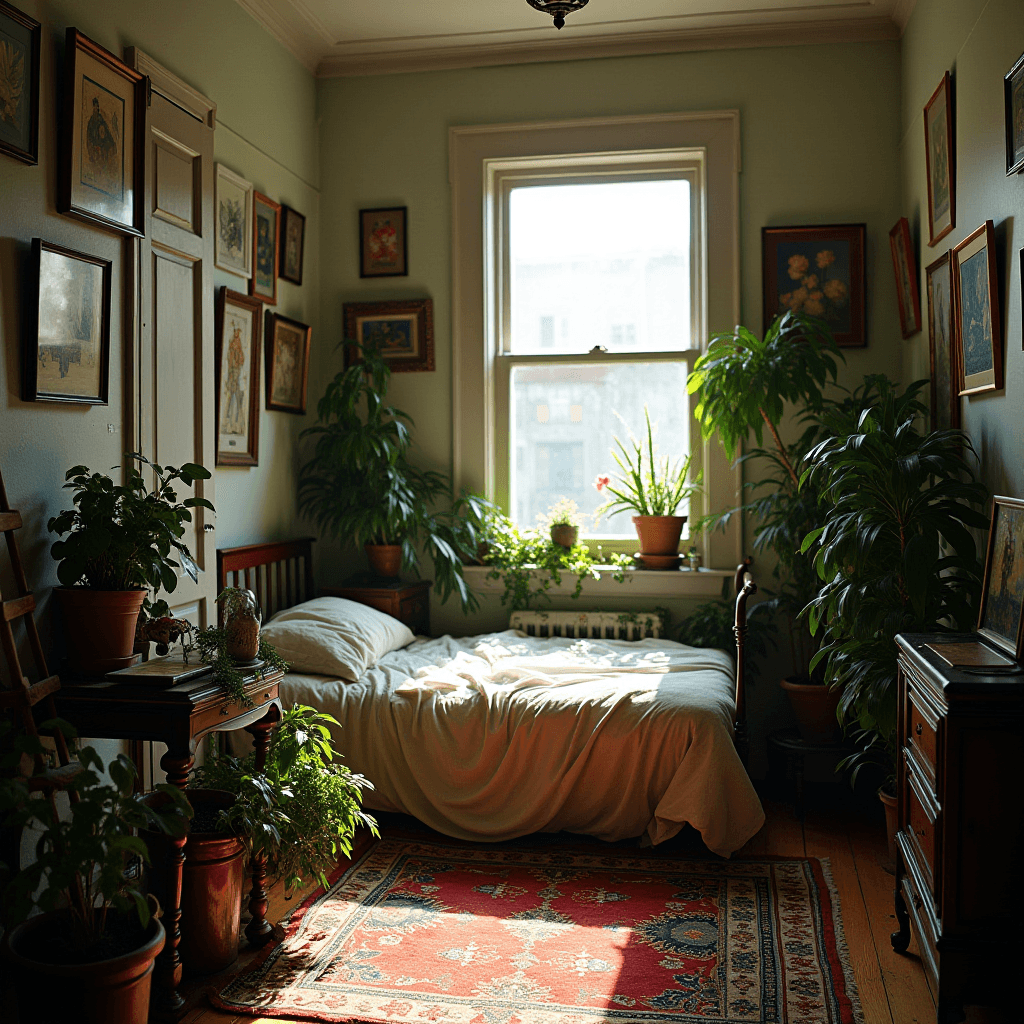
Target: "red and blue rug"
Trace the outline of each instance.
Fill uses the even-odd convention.
[[[862,1019],[827,863],[814,859],[714,860],[668,859],[647,853],[539,847],[487,847],[385,839],[293,913],[284,941],[270,948],[214,999],[216,1005],[238,1013],[324,1022],[358,1021],[433,1024],[738,1024],[743,1021],[788,1024],[859,1024]]]

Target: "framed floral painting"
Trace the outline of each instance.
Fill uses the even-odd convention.
[[[889,232],[890,246],[896,280],[898,307],[903,338],[907,339],[921,330],[921,316],[916,264],[908,219],[904,216]]]
[[[41,24],[3,0],[0,0],[0,152],[28,164],[36,164],[38,159],[39,92]]]
[[[253,202],[254,190],[253,185],[219,162],[216,166],[215,264],[218,268],[245,278],[250,278],[252,274],[253,248],[252,238],[253,222]]]
[[[1024,501],[996,495],[993,499],[992,519],[988,540],[983,589],[977,631],[1020,662],[1024,657]]]
[[[866,346],[865,289],[866,265],[865,247],[866,227],[863,223],[824,226],[768,227],[762,229],[764,329],[778,316],[788,310],[823,319],[829,326],[838,345],[842,347],[862,347]]]
[[[408,276],[407,207],[365,209],[359,211],[360,245],[360,277]]]
[[[258,464],[260,355],[262,304],[259,299],[222,287],[218,293],[216,315],[216,379],[217,465],[254,466]]]
[[[931,429],[936,430],[958,429],[961,425],[959,385],[953,386],[960,376],[954,362],[953,325],[954,321],[950,255],[948,251],[926,268],[931,389]]]
[[[428,298],[365,303],[346,303],[343,307],[345,340],[356,341],[360,349],[371,347],[377,350],[393,372],[412,371],[431,371],[435,370],[434,359],[433,317],[432,300]],[[347,366],[358,360],[359,356],[353,345],[345,346],[345,362]]]
[[[955,365],[958,371],[959,395],[966,395],[1003,388],[1002,338],[1000,329],[997,262],[993,221],[989,220],[951,250],[954,325]]]
[[[279,276],[296,285],[301,285],[303,278],[304,243],[306,217],[288,206],[282,206],[279,269]]]
[[[250,281],[250,294],[260,299],[267,305],[277,305],[278,253],[278,243],[280,231],[281,205],[258,192],[253,193],[253,271]]]
[[[270,410],[304,414],[306,410],[311,327],[300,322],[275,313],[267,315],[266,370],[266,408]]]
[[[1024,53],[1004,77],[1005,110],[1006,166],[1007,176],[1024,171]]]
[[[924,108],[924,119],[928,204],[929,246],[933,246],[955,227],[954,136],[953,132],[950,75],[947,71]]]

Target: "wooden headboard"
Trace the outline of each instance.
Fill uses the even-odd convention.
[[[264,622],[279,611],[315,597],[312,562],[312,548],[315,538],[308,537],[295,540],[246,545],[217,551],[217,566],[219,590],[233,586],[251,590],[255,593],[262,609]]]

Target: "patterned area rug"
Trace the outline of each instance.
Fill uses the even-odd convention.
[[[213,999],[216,1005],[239,1013],[313,1021],[408,1022],[412,1024],[697,1024],[753,1022],[800,1024],[859,1024],[862,1019],[827,863],[815,859],[714,861],[587,849],[463,846],[385,838],[325,890],[316,891],[292,916],[283,942],[271,948]]]

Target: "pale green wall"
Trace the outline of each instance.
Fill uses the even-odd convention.
[[[1024,355],[1022,349],[1020,251],[1024,244],[1024,175],[1005,176],[1003,78],[1024,51],[1024,0],[918,0],[902,41],[902,123],[900,151],[902,178],[902,212],[910,219],[920,261],[920,281],[925,329],[906,343],[904,361],[906,377],[927,377],[929,373],[925,266],[991,218],[994,223],[1000,271],[1000,309],[1005,341],[1005,390],[962,399],[963,423],[982,459],[982,477],[994,493],[1024,497]],[[927,188],[922,110],[947,69],[952,75],[955,134],[956,224],[953,231],[932,248],[927,245]]]

